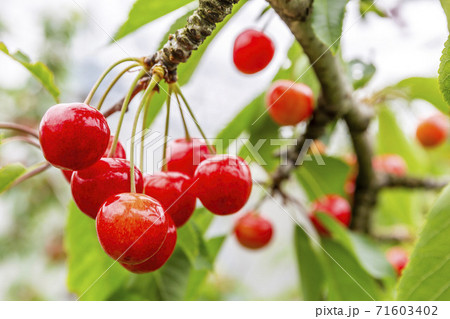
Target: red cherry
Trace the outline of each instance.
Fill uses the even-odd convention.
[[[407,172],[407,165],[403,158],[396,154],[386,154],[380,155],[375,157],[372,162],[373,168],[377,171],[398,176],[404,176]]]
[[[122,263],[133,264],[143,263],[155,254],[160,248],[164,242],[167,234],[169,223],[165,213],[159,202],[152,198],[146,195],[137,193],[122,193],[111,197],[106,201],[100,209],[96,219],[96,228],[99,241],[105,252],[114,259]]]
[[[195,173],[193,181],[197,196],[205,207],[213,213],[219,215],[226,215],[234,213],[240,210],[246,203],[251,193],[252,183],[251,172],[246,162],[240,157],[229,155],[215,155],[200,163]]]
[[[144,193],[154,198],[160,202],[164,209],[172,218],[177,228],[185,224],[194,212],[196,204],[196,198],[191,187],[191,180],[187,175],[177,172],[162,172],[152,175],[144,175]]]
[[[406,266],[409,261],[408,253],[402,248],[400,247],[391,247],[386,253],[386,257],[388,261],[392,266],[396,272],[399,277],[401,275],[403,270]]]
[[[119,158],[126,159],[126,153],[121,143],[119,142],[118,141],[114,154],[110,157],[115,158]],[[109,157],[109,153],[113,144],[114,136],[110,136],[109,142],[107,148],[104,153],[102,157]],[[72,175],[74,171],[65,170],[61,170],[64,176],[69,183],[71,182]]]
[[[93,165],[83,170],[75,171],[72,177],[71,184],[71,189],[73,198],[81,211],[92,218],[95,218],[100,208],[107,199],[114,195],[130,191],[130,162],[124,159],[103,158]],[[136,191],[142,193],[143,189],[143,177],[141,172],[135,167],[135,179]]]
[[[297,83],[287,80],[278,80],[272,84],[267,93],[266,98],[266,106],[268,109],[269,114],[276,123],[280,125],[295,125],[309,118],[313,112],[314,106],[313,91],[306,85],[301,83]]]
[[[167,236],[163,244],[157,253],[156,253],[146,261],[140,264],[132,265],[122,263],[121,265],[128,270],[134,273],[140,274],[155,271],[160,268],[165,264],[172,254],[176,245],[177,235],[175,224],[173,222],[170,217],[166,216],[169,223],[168,231]]]
[[[185,174],[192,178],[198,165],[204,160],[211,154],[205,141],[200,139],[192,139],[188,140],[184,138],[180,138],[173,141],[168,145],[167,156],[167,169],[170,171],[177,171]]]
[[[234,43],[233,54],[233,61],[238,70],[246,74],[254,74],[264,69],[271,61],[274,55],[275,48],[271,39],[264,33],[260,31],[250,29],[242,32],[236,39]]]
[[[44,115],[41,121],[39,131],[39,137],[42,150],[45,158],[54,166],[62,169],[73,170],[79,170],[91,166],[101,158],[107,147],[110,136],[110,130],[104,116],[97,110],[83,103],[72,103],[70,104],[58,104],[51,107]]]
[[[336,195],[327,195],[313,202],[313,207],[310,216],[311,220],[318,232],[322,235],[329,235],[328,231],[321,223],[319,219],[316,215],[320,212],[320,213],[324,213],[334,218],[338,221],[343,225],[347,227],[349,226],[351,218],[351,207],[347,200],[340,196]]]
[[[242,246],[252,249],[258,249],[263,247],[267,245],[270,241],[272,237],[273,231],[272,223],[255,212],[249,212],[237,220],[234,231],[239,242]]]
[[[441,144],[446,140],[448,133],[449,128],[447,120],[444,116],[440,115],[436,115],[428,118],[421,123],[417,128],[416,134],[417,138],[422,145],[427,148],[435,147]]]

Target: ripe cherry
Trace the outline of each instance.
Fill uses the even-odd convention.
[[[166,239],[159,250],[151,257],[145,262],[140,264],[132,265],[122,263],[121,265],[128,270],[134,273],[140,274],[155,271],[160,268],[165,264],[172,254],[174,250],[176,243],[177,238],[177,234],[175,225],[169,216],[166,216],[169,223],[169,225]]]
[[[173,141],[168,145],[167,156],[167,169],[170,171],[175,171],[183,173],[191,177],[193,176],[198,165],[204,160],[211,154],[205,141],[200,139],[192,139],[188,140],[184,138],[180,138]]]
[[[408,253],[402,248],[400,247],[391,247],[386,253],[386,257],[388,261],[392,266],[396,272],[399,277],[401,275],[403,270],[406,266],[409,261]]]
[[[193,181],[197,196],[205,207],[213,213],[219,215],[226,215],[234,213],[240,210],[246,203],[251,193],[252,183],[251,172],[246,162],[240,157],[229,155],[215,155],[200,163],[195,173]]]
[[[115,158],[119,158],[126,159],[126,153],[121,143],[119,142],[118,141],[114,154],[110,157]],[[110,136],[110,139],[107,148],[104,153],[102,157],[109,157],[109,153],[113,144],[114,136]],[[64,170],[62,170],[62,172],[67,181],[70,183],[74,171]]]
[[[160,202],[166,212],[171,216],[177,228],[185,224],[194,212],[196,204],[196,198],[193,192],[191,179],[186,175],[179,172],[162,172],[152,175],[144,175],[144,193],[154,198]]]
[[[276,123],[280,125],[295,125],[309,118],[313,112],[314,106],[313,91],[306,85],[301,83],[297,83],[287,80],[278,80],[272,84],[267,93],[266,98],[266,106],[268,109],[269,114]]]
[[[62,169],[71,170],[79,170],[91,166],[101,158],[107,147],[110,136],[110,130],[104,116],[97,110],[83,103],[72,103],[70,104],[58,104],[51,107],[44,115],[41,121],[39,131],[39,137],[42,150],[45,158],[54,166]]]
[[[407,171],[407,165],[403,158],[396,154],[386,154],[380,155],[375,157],[372,162],[373,168],[377,171],[398,176],[404,176]]]
[[[337,195],[327,195],[313,202],[313,207],[310,216],[311,220],[318,232],[322,235],[329,235],[328,231],[321,223],[318,217],[317,218],[317,213],[325,213],[332,217],[338,221],[343,225],[347,227],[349,226],[351,218],[351,207],[347,200]]]
[[[271,61],[274,55],[275,48],[271,39],[264,33],[260,31],[250,29],[242,32],[236,39],[234,43],[233,54],[233,61],[238,70],[246,74],[254,74],[264,69]]]
[[[73,198],[81,211],[92,218],[95,218],[100,208],[107,199],[114,195],[130,191],[130,162],[124,159],[103,158],[93,165],[83,170],[75,171],[72,177],[71,184],[71,189]],[[135,179],[136,191],[142,193],[143,189],[143,177],[141,172],[135,167]]]
[[[435,147],[443,143],[446,139],[448,135],[449,126],[447,120],[444,116],[440,115],[436,115],[428,118],[423,121],[417,128],[416,135],[418,139],[422,146],[429,148]]]
[[[100,209],[96,219],[96,226],[98,238],[101,245],[105,252],[111,257],[121,263],[134,264],[139,264],[144,262],[158,252],[165,240],[168,232],[169,223],[161,204],[154,199],[146,195],[137,193],[123,193],[109,197]]]
[[[267,245],[270,241],[272,237],[273,233],[273,229],[272,225],[270,221],[264,218],[255,212],[247,212],[244,216],[237,220],[234,230],[236,236],[240,244],[245,247],[252,249],[258,249],[263,247]]]

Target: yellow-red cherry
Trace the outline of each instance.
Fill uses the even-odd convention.
[[[109,197],[99,211],[96,218],[96,225],[97,235],[100,243],[105,252],[112,258],[122,263],[131,264],[138,264],[143,263],[158,252],[165,240],[168,232],[169,223],[164,210],[159,202],[147,195],[138,193],[123,193]]]
[[[344,198],[338,195],[332,194],[330,195],[326,195],[314,201],[310,215],[310,219],[313,224],[318,232],[322,235],[329,235],[329,231],[325,227],[320,221],[317,215],[319,213],[324,213],[332,217],[342,224],[343,226],[347,227],[350,225],[351,217],[351,207],[348,201]]]
[[[239,243],[243,246],[250,249],[259,249],[266,246],[270,241],[272,237],[273,233],[273,228],[271,222],[257,213],[252,211],[250,211],[240,218],[237,221],[234,228],[234,232]]]
[[[233,60],[235,65],[238,70],[245,74],[254,74],[264,69],[271,61],[274,55],[275,49],[273,42],[264,32],[252,29],[248,29],[239,34],[235,40],[233,50]]]
[[[110,137],[110,130],[105,117],[97,110],[84,103],[72,103],[68,104],[57,104],[48,109],[41,121],[39,129],[39,139],[44,156],[49,163],[58,168],[69,170],[78,170],[86,168],[92,165],[100,159],[106,150]]]
[[[449,127],[448,120],[442,115],[435,115],[428,118],[421,122],[417,128],[416,132],[416,136],[421,145],[427,148],[435,147],[440,145],[447,139]]]
[[[388,174],[399,176],[404,176],[407,172],[407,165],[404,159],[400,156],[396,154],[382,154],[384,155],[379,155],[373,158],[372,163],[373,167],[376,171]]]

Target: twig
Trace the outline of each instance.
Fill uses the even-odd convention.
[[[21,141],[27,143],[36,147],[40,149],[40,144],[36,141],[35,140],[25,136],[15,136],[7,138],[1,140],[1,144],[5,144],[11,142],[17,141]]]
[[[420,189],[435,190],[439,190],[446,186],[450,181],[450,180],[440,180],[429,178],[425,178],[410,176],[405,176],[383,175],[379,180],[378,188],[382,189],[383,188],[399,188]]]
[[[51,166],[50,163],[46,162],[35,165],[37,166],[37,167],[29,171],[15,180],[11,185],[10,188],[14,187],[26,180],[35,176],[49,168]]]
[[[39,138],[39,134],[38,134],[37,130],[35,130],[26,126],[14,123],[2,122],[0,122],[0,129],[9,129],[19,131],[33,136],[37,138]]]

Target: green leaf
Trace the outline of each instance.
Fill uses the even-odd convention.
[[[21,176],[26,172],[26,169],[22,164],[18,163],[14,163],[1,167],[0,170],[0,193],[1,193],[9,189],[14,181]]]
[[[435,106],[439,110],[444,113],[448,113],[450,109],[447,103],[445,102],[439,89],[439,85],[438,80],[435,78],[412,77],[403,80],[388,89],[400,90],[405,96],[408,100],[420,99],[424,100]],[[446,67],[446,58],[444,58],[445,54],[444,54],[441,59],[440,79],[439,80],[441,84],[441,90],[444,92],[443,88],[448,88],[448,85],[443,87],[442,78],[441,72],[448,74]]]
[[[305,300],[315,301],[323,299],[324,273],[318,256],[308,236],[302,228],[296,226],[294,235],[296,255],[300,278],[300,285],[304,301]]]
[[[333,52],[335,52],[339,46],[340,38],[342,33],[344,14],[345,16],[345,8],[348,0],[315,0],[313,6],[313,27],[316,33],[323,43],[330,47]]]
[[[129,277],[129,272],[108,256],[102,249],[98,241],[95,228],[95,221],[84,214],[78,209],[73,201],[71,201],[68,210],[69,210],[65,234],[65,247],[67,255],[67,260],[68,274],[67,283],[69,291],[76,293],[81,300],[106,300],[118,289],[124,284]]]
[[[450,99],[450,62],[449,64],[450,58],[450,35],[445,43],[444,47],[440,61],[439,72],[439,86],[443,96],[446,102],[445,107],[439,108],[442,111],[448,113],[449,109]]]
[[[450,32],[450,0],[440,0],[442,6],[446,15],[447,19],[447,25]]]
[[[379,300],[379,292],[375,281],[361,266],[352,253],[339,243],[328,238],[322,238],[322,246],[327,253],[324,257],[325,261],[325,269],[329,291],[328,300],[348,301],[371,300]]]
[[[450,287],[448,283],[448,276],[450,273],[450,247],[448,243],[448,235],[450,232],[450,220],[449,216],[450,208],[450,186],[447,186],[441,193],[429,214],[425,225],[419,237],[419,239],[412,253],[410,261],[404,271],[399,284],[398,293],[398,300],[420,300],[425,301],[450,300]]]
[[[114,36],[115,40],[118,40],[135,31],[141,27],[173,11],[193,1],[191,0],[173,0],[169,1],[159,0],[137,0],[133,5],[129,13],[126,21],[121,25],[119,29]]]
[[[310,200],[314,200],[326,194],[337,194],[342,196],[346,196],[344,190],[344,185],[350,170],[349,166],[341,160],[333,157],[323,156],[317,157],[314,155],[307,154],[304,159],[303,163],[295,172],[296,177],[306,192]],[[319,162],[321,158],[324,162]]]
[[[372,78],[376,72],[376,68],[374,64],[370,63],[366,63],[359,59],[354,59],[349,62],[349,69],[352,80],[354,90],[364,87]]]
[[[10,53],[8,49],[4,43],[0,41],[0,51],[1,51],[17,62],[21,64],[35,77],[52,96],[56,102],[59,102],[59,98],[60,92],[54,81],[54,77],[53,73],[49,70],[47,66],[41,62],[32,63],[27,55],[19,51],[14,53]]]

